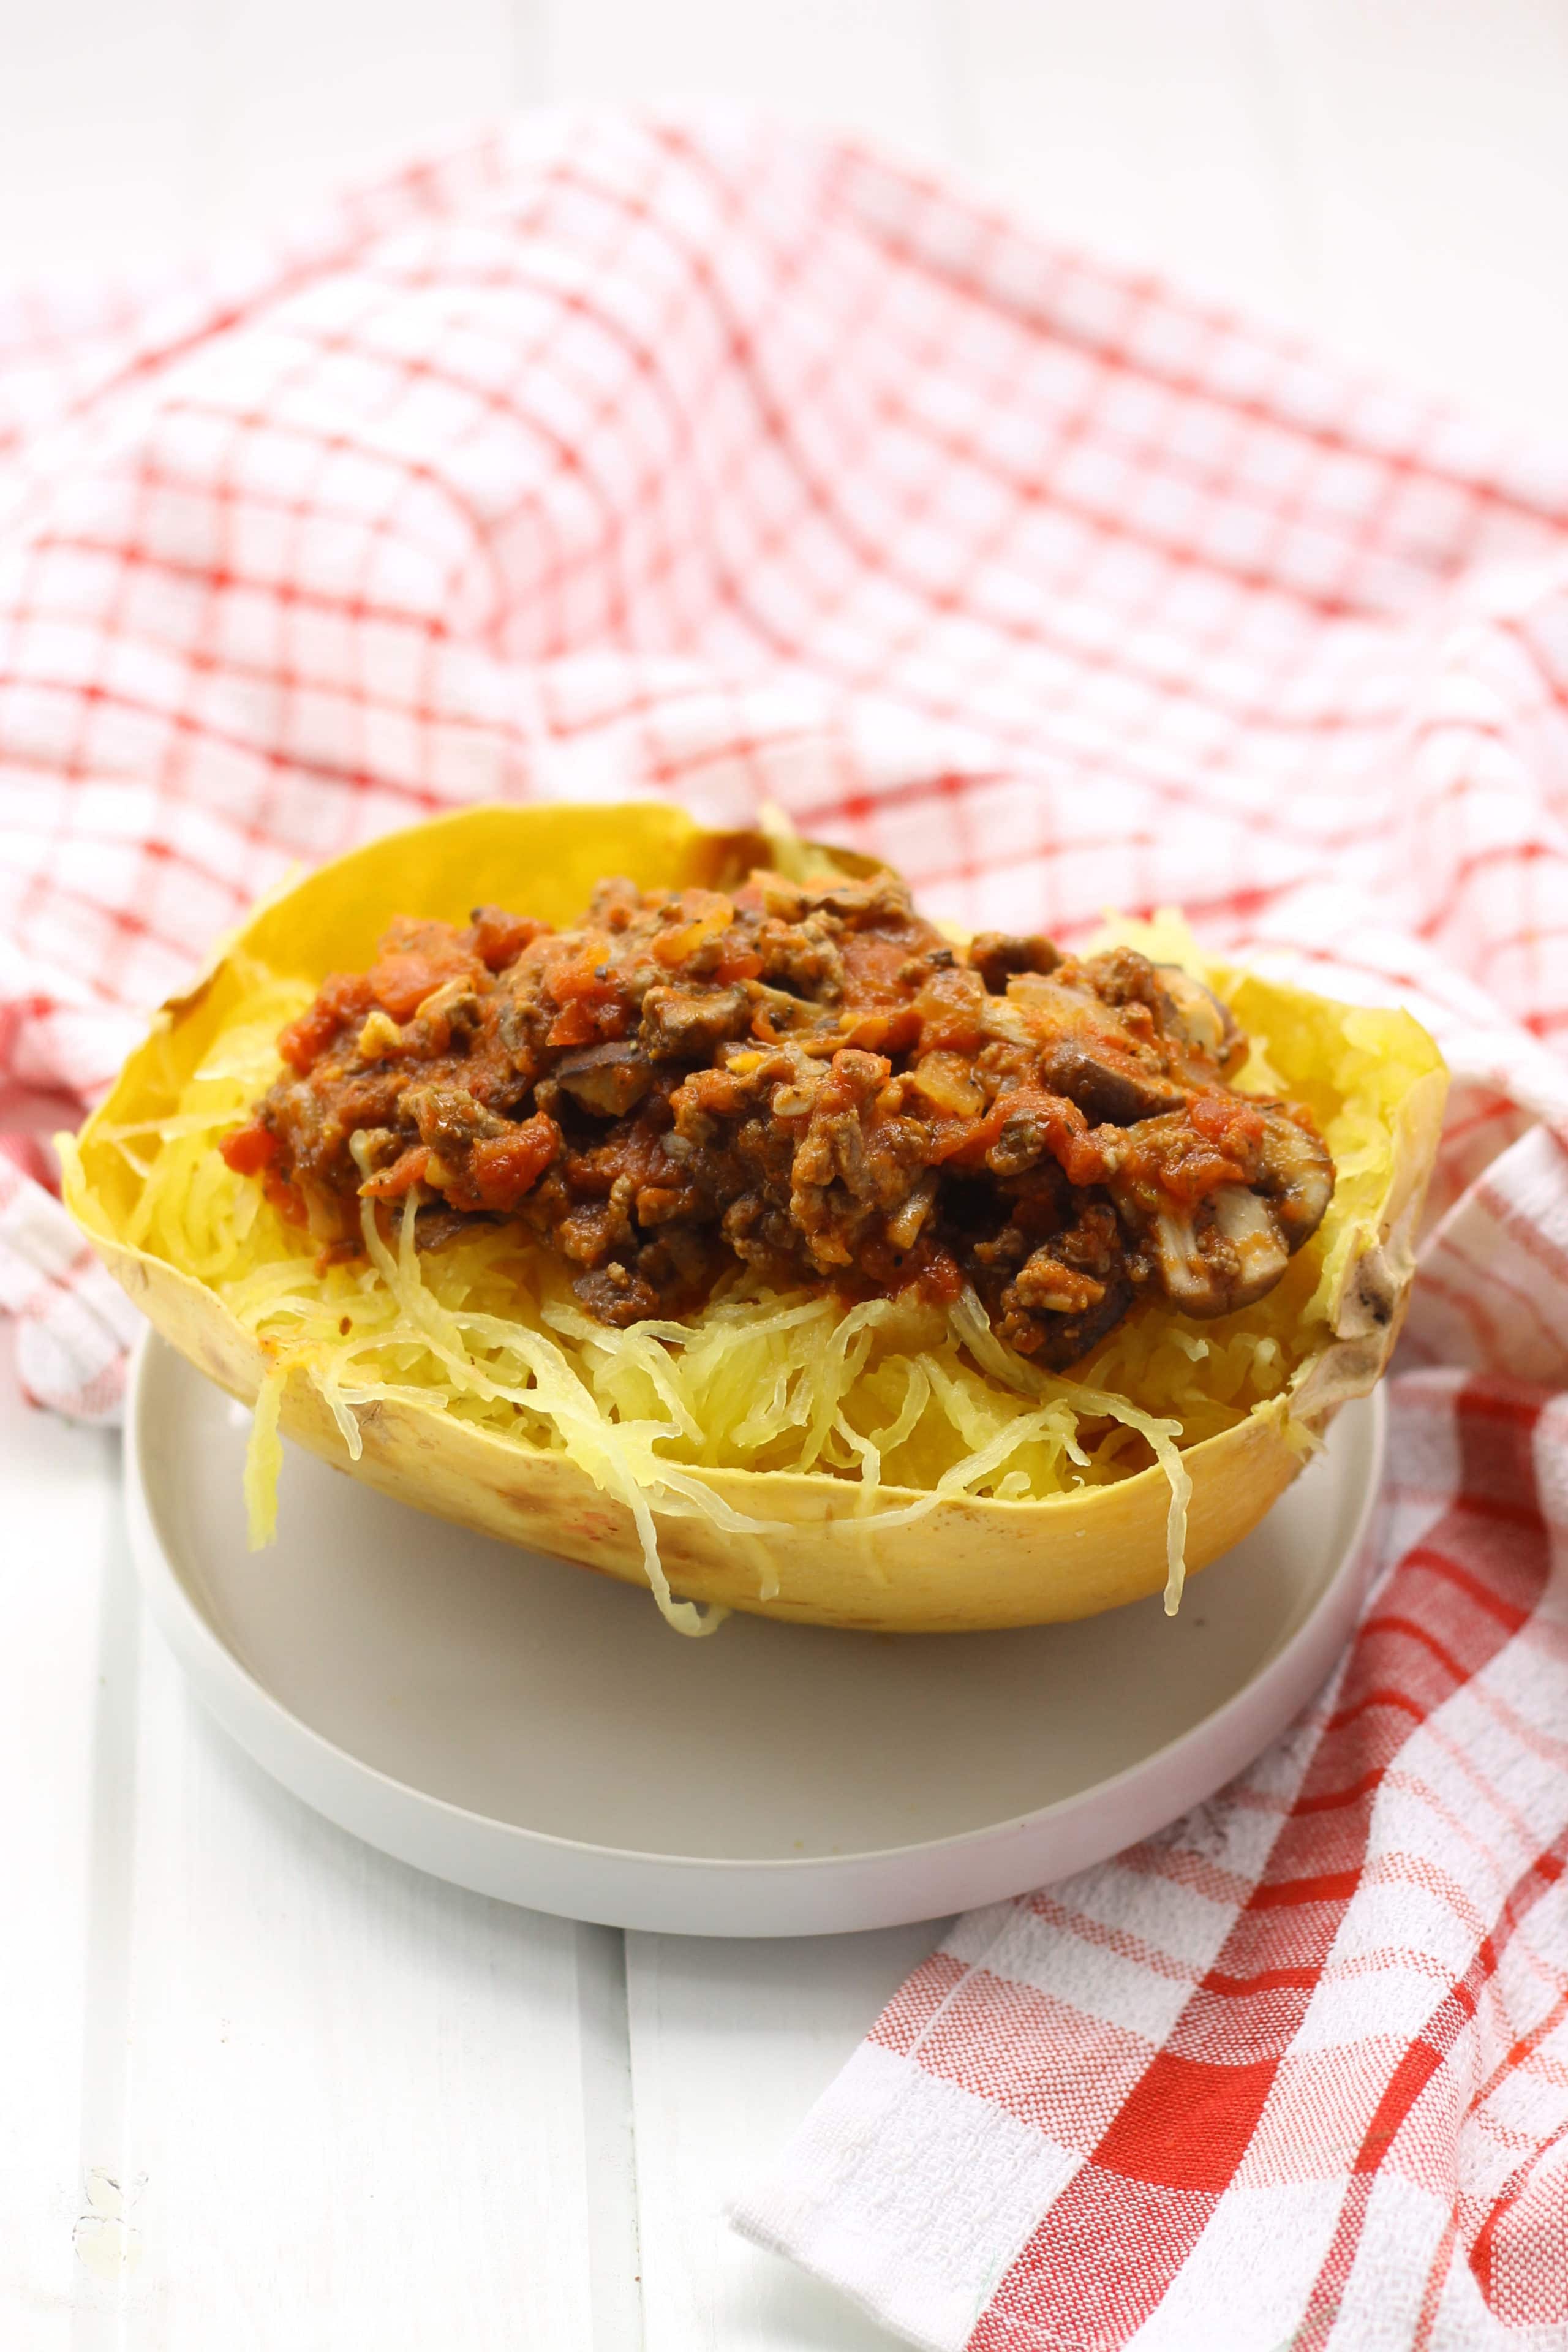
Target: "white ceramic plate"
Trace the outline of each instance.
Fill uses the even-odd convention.
[[[127,1486],[132,1543],[153,1612],[212,1713],[258,1762],[309,1804],[388,1853],[467,1887],[549,1911],[642,1929],[764,1937],[861,1929],[944,1914],[1059,1877],[1141,1838],[1217,1789],[1275,1737],[1325,1675],[1357,1612],[1384,1444],[1381,1398],[1344,1409],[1326,1447],[1252,1536],[1193,1582],[1174,1622],[1154,1599],[1076,1625],[953,1636],[863,1635],[736,1618],[700,1643],[675,1635],[638,1590],[471,1535],[391,1502],[289,1448],[276,1546],[247,1552],[240,1477],[248,1416],[151,1333],[139,1349],[130,1395]]]

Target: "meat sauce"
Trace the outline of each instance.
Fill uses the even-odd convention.
[[[1079,960],[1041,938],[984,934],[959,950],[918,913],[897,878],[794,880],[761,870],[732,892],[642,893],[624,879],[603,882],[581,922],[563,931],[486,905],[463,928],[398,919],[367,974],[335,974],[279,1039],[284,1073],[221,1148],[226,1161],[318,1241],[323,1264],[361,1253],[363,1202],[385,1219],[413,1203],[419,1245],[437,1248],[482,1222],[515,1221],[573,1268],[574,1291],[591,1314],[610,1326],[694,1311],[739,1260],[778,1285],[830,1287],[849,1298],[914,1288],[941,1301],[973,1285],[1002,1339],[1045,1367],[1071,1365],[1150,1290],[1187,1314],[1212,1318],[1264,1296],[1321,1221],[1333,1191],[1333,1163],[1307,1110],[1237,1094],[1229,1083],[1247,1050],[1227,1009],[1187,975],[1122,948]]]

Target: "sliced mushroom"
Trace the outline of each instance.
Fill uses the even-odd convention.
[[[1267,1196],[1289,1249],[1292,1254],[1318,1229],[1331,1200],[1335,1182],[1334,1163],[1321,1138],[1277,1105],[1265,1108],[1265,1129],[1256,1186]]]
[[[1150,1223],[1144,1237],[1152,1256],[1160,1286],[1172,1304],[1184,1313],[1205,1319],[1225,1313],[1239,1302],[1233,1295],[1234,1265],[1228,1249],[1215,1229],[1211,1203],[1203,1203],[1195,1210],[1172,1207],[1160,1212]]]
[[[1008,978],[1005,997],[986,999],[984,1026],[988,1036],[1021,1045],[1038,1056],[1041,1078],[1049,1088],[1072,1099],[1091,1121],[1123,1126],[1182,1108],[1188,1089],[1167,1075],[1139,1000],[1137,1019],[1125,1017],[1121,1007],[1101,1001],[1082,986],[1034,971],[1022,971]],[[1152,989],[1151,967],[1142,967]]]
[[[1216,1066],[1223,1076],[1230,1076],[1245,1058],[1248,1045],[1229,1008],[1208,988],[1178,965],[1156,966],[1159,980],[1171,1008],[1165,1024],[1168,1034]]]
[[[645,1096],[653,1081],[653,1070],[634,1043],[614,1041],[562,1058],[553,1074],[557,1087],[591,1115],[609,1118],[621,1117]]]
[[[1008,978],[1020,973],[1049,974],[1062,960],[1053,941],[1042,935],[1021,936],[984,931],[976,935],[968,948],[968,964],[980,973],[989,994],[999,996],[1005,994]]]
[[[1230,1313],[1253,1303],[1275,1286],[1288,1263],[1289,1253],[1265,1202],[1247,1186],[1226,1185],[1191,1210],[1166,1208],[1156,1216],[1149,1232],[1162,1286],[1172,1304],[1188,1315],[1205,1319]]]
[[[1236,1261],[1230,1293],[1234,1306],[1249,1304],[1270,1290],[1284,1273],[1290,1252],[1268,1202],[1257,1192],[1242,1186],[1225,1187],[1213,1197],[1214,1225]]]
[[[1123,1126],[1180,1108],[1185,1098],[1183,1088],[1133,1058],[1087,1035],[1063,1035],[1041,1050],[1040,1066],[1045,1083],[1054,1091],[1071,1098],[1091,1121]]]
[[[1210,1318],[1236,1311],[1266,1296],[1279,1280],[1291,1255],[1314,1234],[1332,1197],[1333,1164],[1321,1139],[1299,1124],[1279,1106],[1267,1105],[1258,1177],[1251,1185],[1226,1183],[1187,1210],[1167,1200],[1145,1223],[1131,1201],[1118,1201],[1126,1221],[1143,1226],[1163,1287],[1173,1305],[1194,1317]]]

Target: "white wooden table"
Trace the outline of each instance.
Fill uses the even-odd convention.
[[[886,2341],[833,2298],[727,2236],[720,2200],[776,2147],[937,1928],[788,1945],[711,1945],[577,1927],[459,1895],[360,1848],[271,1786],[201,1719],[139,1611],[119,1523],[116,1443],[26,1411],[0,1347],[0,2345],[8,2352],[849,2352]],[[103,265],[262,223],[407,141],[508,103],[713,90],[881,133],[974,171],[1068,236],[1152,257],[1455,394],[1551,430],[1568,423],[1568,0],[0,0],[0,271]]]
[[[10,1786],[0,1838],[6,1917],[0,1958],[0,2344],[15,2352],[738,2352],[885,2343],[826,2294],[728,2235],[721,2200],[771,2153],[937,1931],[931,1927],[786,1944],[719,1944],[582,1927],[462,1894],[363,1848],[273,1786],[205,1720],[141,1612],[120,1523],[117,1442],[27,1411],[10,1382],[8,1341],[0,1351],[0,1485],[6,1527],[0,1601],[0,1757]]]

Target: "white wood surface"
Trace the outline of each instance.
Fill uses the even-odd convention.
[[[145,1643],[138,1691],[128,1903],[116,1907],[103,1973],[126,2018],[122,2089],[99,2080],[102,2136],[135,2232],[135,2271],[105,2282],[104,2307],[126,2304],[125,2345],[144,2352],[423,2352],[433,2345],[504,2343],[505,2326],[565,2352],[593,2352],[591,2182],[586,2123],[584,1980],[607,1965],[599,1943],[573,1926],[463,1895],[384,1859],[308,1814],[237,1756],[195,1713],[161,1643]]]
[[[0,1812],[0,2343],[10,2352],[854,2352],[880,2339],[830,2296],[726,2235],[720,2201],[771,2154],[937,1928],[809,1944],[734,1948],[580,1928],[459,1895],[362,1850],[271,1788],[197,1718],[137,1608],[119,1537],[113,1441],[30,1413],[0,1360],[0,1769],[11,1795]],[[1568,8],[1562,0],[0,0],[0,273],[107,267],[264,224],[410,141],[516,103],[712,91],[893,139],[977,173],[1060,235],[1160,261],[1453,394],[1552,430],[1568,409]]]
[[[942,1923],[852,1937],[748,1944],[635,1934],[626,1937],[646,2352],[873,2352],[889,2340],[826,2290],[734,2239],[721,2224],[721,2207],[772,2158],[804,2111],[803,2097],[825,2087],[856,2046],[871,2018],[935,1942]]]
[[[8,1931],[0,1939],[0,2343],[14,2352],[491,2352],[521,2346],[546,2352],[772,2352],[784,2346],[860,2347],[877,2338],[826,2294],[728,2235],[721,2203],[771,2153],[937,1932],[936,1925],[844,1939],[738,1947],[579,1927],[461,1894],[363,1848],[277,1789],[205,1722],[140,1613],[119,1526],[116,1443],[33,1412],[15,1394],[7,1334],[0,1346],[0,1480],[6,1522],[0,1670],[0,1762],[13,1792],[0,1817]]]
[[[5,1530],[0,1551],[0,1763],[9,1791],[0,1822],[0,1884],[5,1887],[5,1927],[0,1934],[0,2095],[6,2118],[0,2137],[0,2305],[5,2339],[20,2352],[53,2352],[68,2342],[72,2298],[82,2270],[72,2237],[82,2211],[83,2066],[89,2019],[102,1995],[91,1958],[96,1817],[112,1824],[112,1789],[94,1806],[95,1769],[113,1735],[118,1691],[108,1686],[119,1642],[103,1643],[105,1591],[119,1566],[114,1441],[100,1433],[70,1428],[28,1411],[15,1395],[10,1334],[0,1326],[0,1487]]]

